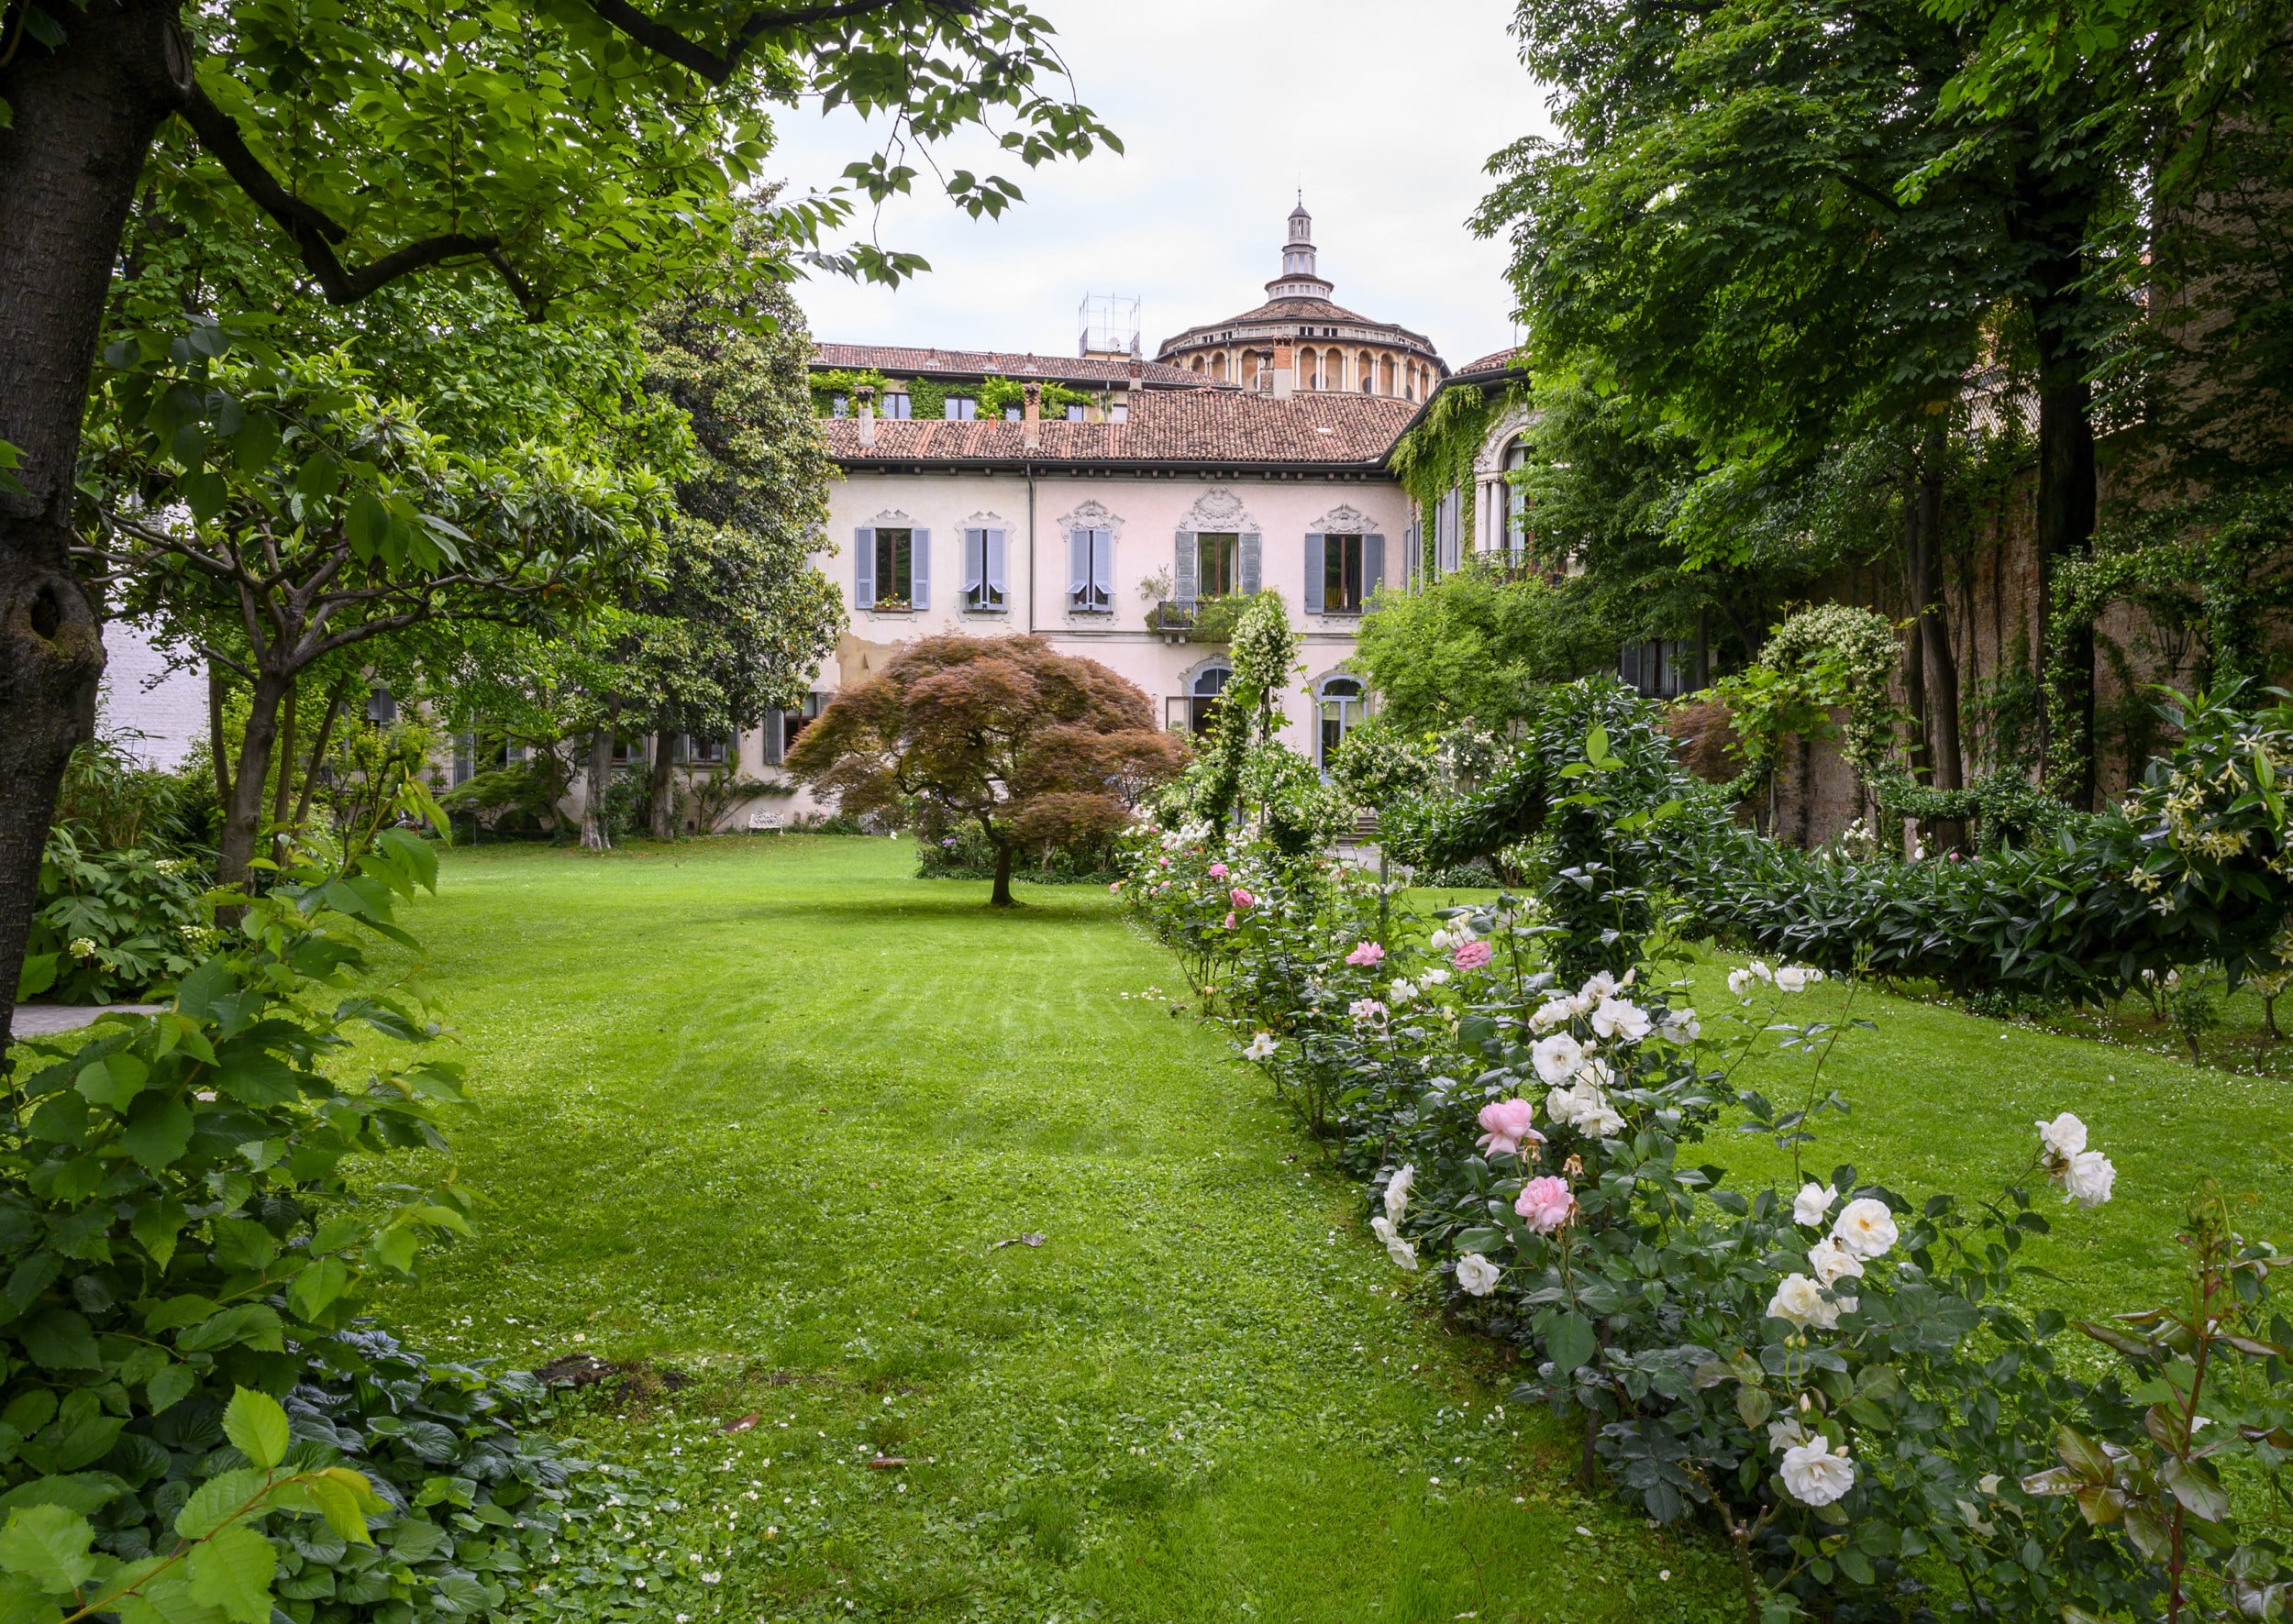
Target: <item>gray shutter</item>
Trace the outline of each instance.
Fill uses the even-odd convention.
[[[985,589],[985,531],[968,528],[962,532],[964,550],[962,588],[964,594],[958,607],[965,609],[978,609],[985,606],[987,600]]]
[[[1304,554],[1305,569],[1304,603],[1307,613],[1322,613],[1324,606],[1324,536],[1317,533],[1306,535]]]
[[[1363,605],[1366,610],[1384,581],[1385,536],[1374,534],[1365,536],[1362,586]]]
[[[864,609],[872,607],[875,602],[875,530],[871,527],[858,527],[855,532],[855,606]]]
[[[1098,530],[1091,533],[1095,543],[1092,553],[1094,601],[1110,611],[1114,601],[1112,530]]]
[[[983,602],[985,607],[1002,608],[1007,604],[1006,563],[1006,532],[1002,529],[990,529],[982,532],[984,577],[988,593]]]
[[[770,709],[763,713],[760,741],[762,763],[768,766],[781,766],[783,758],[782,743],[785,733],[784,713],[778,709]]]
[[[1176,533],[1174,580],[1176,602],[1181,609],[1191,609],[1198,599],[1198,545],[1196,533],[1182,530]]]
[[[926,529],[912,530],[912,605],[917,611],[927,611],[930,606],[929,591],[930,532]]]
[[[1238,589],[1242,595],[1253,595],[1261,590],[1261,536],[1256,533],[1245,533],[1239,538],[1239,553]]]
[[[1069,609],[1080,609],[1087,606],[1091,574],[1090,555],[1090,533],[1087,529],[1078,528],[1069,531]]]

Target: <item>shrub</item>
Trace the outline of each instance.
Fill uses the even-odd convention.
[[[215,940],[211,910],[204,900],[197,866],[189,857],[160,856],[139,847],[108,851],[95,847],[90,831],[61,823],[51,830],[43,854],[19,996],[48,995],[61,1004],[100,1004],[137,1000],[159,984],[181,977],[205,957]]]

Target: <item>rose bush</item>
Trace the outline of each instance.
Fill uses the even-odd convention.
[[[1855,1022],[1789,1019],[1822,974],[1811,967],[1756,965],[1731,980],[1732,1011],[1693,1010],[1645,951],[1666,902],[1647,883],[1660,825],[1679,815],[1667,773],[1621,757],[1594,724],[1542,779],[1562,801],[1543,818],[1542,894],[1421,919],[1397,908],[1367,874],[1233,831],[1144,822],[1132,837],[1128,905],[1184,953],[1210,1012],[1256,1033],[1248,1052],[1372,1195],[1372,1229],[1397,1266],[1441,1283],[1455,1315],[1518,1347],[1534,1374],[1515,1392],[1578,1429],[1588,1483],[1600,1474],[1659,1523],[1698,1522],[1734,1552],[1748,1619],[1971,1615],[2019,1618],[2154,1616],[2193,1596],[2211,1606],[2287,1594],[2277,1550],[2235,1527],[2228,1497],[2193,1490],[2183,1521],[2210,1554],[2175,1573],[2170,1484],[2206,1476],[2185,1424],[2176,1457],[2143,1412],[2190,1390],[2190,1340],[2147,1318],[2137,1333],[2082,1326],[2133,1360],[2140,1386],[2065,1357],[2066,1317],[2021,1307],[2034,1284],[2021,1249],[2051,1225],[2029,1185],[2050,1178],[2074,1212],[2108,1199],[2115,1170],[2067,1113],[2038,1128],[2028,1169],[1981,1199],[1901,1193],[1845,1166],[1778,1189],[1735,1190],[1698,1145],[1730,1113],[1803,1160],[1821,1113],[1844,1105],[1822,1088],[1822,1060]],[[1785,1110],[1729,1080],[1756,1047],[1778,1040],[1811,1066],[1806,1101]],[[2237,1467],[2260,1482],[2293,1452],[2283,1407],[2248,1406]],[[2254,1386],[2280,1384],[2293,1357],[2276,1320],[2239,1331]],[[2268,1253],[2241,1241],[2240,1303],[2265,1300]],[[1257,905],[1229,911],[1235,887]]]

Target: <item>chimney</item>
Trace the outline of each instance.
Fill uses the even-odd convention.
[[[1292,347],[1286,343],[1275,345],[1273,358],[1272,382],[1273,396],[1277,399],[1289,399],[1292,395],[1294,384],[1294,366]]]
[[[1023,447],[1028,450],[1039,449],[1042,444],[1041,430],[1041,385],[1037,382],[1030,381],[1025,385],[1023,427]]]
[[[874,410],[875,389],[872,385],[859,384],[855,391],[858,414],[858,443],[863,447],[873,447],[876,437],[876,421]]]

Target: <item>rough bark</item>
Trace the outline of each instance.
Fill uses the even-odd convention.
[[[0,493],[0,1053],[9,1029],[46,835],[69,752],[91,734],[104,660],[98,605],[70,567],[71,512],[82,416],[113,262],[151,138],[179,94],[171,68],[170,19],[175,6],[149,0],[92,0],[46,12],[66,37],[54,50],[22,40],[0,72],[0,95],[13,109],[10,126],[0,129],[0,437],[18,449],[23,493]]]
[[[1937,458],[1930,458],[1922,472],[1918,499],[1919,511],[1916,594],[1928,712],[1927,732],[1935,787],[1955,791],[1964,787],[1959,683],[1955,655],[1950,644],[1947,597],[1943,570],[1943,516],[1944,474]]]
[[[652,838],[664,841],[673,840],[676,836],[673,779],[675,735],[664,730],[655,734],[652,779],[649,788],[649,823]]]
[[[293,790],[293,778],[298,758],[297,724],[298,720],[299,684],[291,682],[283,700],[278,747],[278,768],[271,806],[272,861],[284,862],[290,843],[287,832],[290,800]]]
[[[581,843],[583,849],[596,851],[610,849],[611,844],[604,815],[604,801],[611,780],[614,726],[610,717],[591,733],[588,747],[587,775],[582,817]]]

